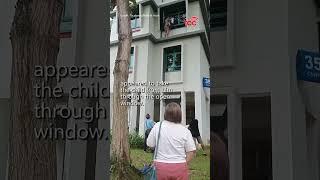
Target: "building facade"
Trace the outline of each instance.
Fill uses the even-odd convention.
[[[214,86],[211,92],[213,101],[211,105],[213,122],[212,129],[220,129],[214,126],[226,126],[230,164],[230,180],[268,179],[279,180],[295,180],[302,179],[319,180],[320,144],[319,127],[320,119],[319,113],[320,91],[320,84],[297,80],[296,63],[296,56],[299,49],[304,49],[315,52],[319,52],[319,18],[318,13],[319,8],[313,0],[303,0],[263,1],[245,0],[241,1],[231,0],[214,0],[210,3],[212,10],[212,28],[210,38],[212,57],[212,69],[211,76],[214,82]],[[221,123],[219,119],[225,121]]]
[[[209,114],[210,108],[210,96],[209,89],[203,86],[203,82],[209,78],[209,58],[208,17],[208,9],[209,5],[207,1],[173,0],[159,1],[148,0],[144,1],[137,1],[137,8],[136,15],[131,18],[131,25],[133,33],[133,42],[132,42],[129,82],[167,82],[166,90],[144,92],[135,90],[140,86],[134,86],[130,87],[132,96],[141,98],[130,100],[140,102],[128,107],[129,130],[144,135],[145,127],[144,128],[145,116],[148,112],[155,121],[163,120],[164,106],[170,102],[176,102],[180,104],[182,109],[182,123],[186,125],[191,119],[195,118],[199,120],[199,128],[206,144],[209,144],[210,120]],[[117,51],[118,38],[117,31],[117,13],[114,9],[111,14],[110,59],[110,68],[113,69]],[[164,30],[164,23],[166,18],[169,18],[171,22],[171,29],[169,34],[166,38]],[[184,20],[192,18],[192,16],[198,17],[196,24],[189,26],[185,25]],[[157,97],[164,96],[169,97],[164,99],[154,98],[143,98],[147,95]],[[113,76],[111,75],[110,81],[111,97],[113,89]],[[148,88],[153,88],[150,86],[144,86]]]

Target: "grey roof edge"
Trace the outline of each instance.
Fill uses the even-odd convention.
[[[144,6],[151,5],[151,6],[156,13],[159,7],[154,0],[144,0],[137,3],[140,4]],[[110,11],[110,15],[111,17],[116,15],[116,11]]]
[[[155,12],[157,12],[157,11],[159,7],[154,0],[145,0],[138,3],[144,6],[150,5]]]
[[[205,1],[207,0],[199,0],[201,10],[203,21],[204,19],[204,23],[206,30],[207,34],[209,34],[210,30],[209,12],[208,11],[209,5],[208,7]]]
[[[195,31],[181,34],[177,35],[167,38],[157,38],[151,33],[135,36],[133,37],[132,42],[138,41],[141,40],[148,39],[155,44],[158,44],[168,42],[185,38],[195,37],[196,36],[200,36],[201,42],[204,48],[205,53],[207,58],[208,63],[210,66],[210,51],[208,39],[206,36],[206,32],[203,30],[197,30],[199,31]],[[118,45],[118,40],[110,42],[110,47]]]
[[[172,5],[178,3],[185,2],[185,0],[175,0],[177,1],[167,2],[159,5],[159,9],[160,8]]]

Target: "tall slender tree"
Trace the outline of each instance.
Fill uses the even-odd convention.
[[[128,179],[129,174],[130,158],[128,136],[128,121],[127,106],[121,106],[121,101],[126,101],[123,99],[121,99],[121,88],[123,91],[127,87],[122,86],[122,82],[127,82],[128,80],[129,68],[128,70],[132,38],[132,32],[130,23],[130,19],[129,0],[115,0],[113,3],[117,6],[118,20],[118,49],[113,72],[114,77],[113,94],[113,103],[112,136],[112,162],[114,167],[113,178],[116,179]]]
[[[49,119],[35,120],[34,109],[35,105],[41,101],[48,106],[53,106],[53,101],[47,98],[39,99],[35,98],[34,93],[34,86],[43,82],[47,85],[52,87],[56,84],[54,79],[45,82],[43,78],[34,78],[33,73],[35,66],[39,65],[43,66],[56,64],[57,57],[59,50],[59,28],[63,5],[62,0],[18,0],[15,7],[15,14],[11,29],[10,36],[12,48],[11,96],[12,101],[11,108],[11,122],[9,147],[8,176],[8,180],[56,180],[56,158],[55,143],[52,141],[42,141],[35,139],[34,128],[42,128],[49,127],[52,120]]]

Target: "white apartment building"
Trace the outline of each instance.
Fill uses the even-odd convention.
[[[211,76],[214,82],[214,86],[211,92],[213,101],[211,106],[212,112],[212,129],[220,129],[214,125],[227,126],[229,159],[230,163],[230,180],[272,179],[277,180],[320,180],[320,115],[320,83],[297,80],[296,57],[298,50],[302,49],[319,53],[319,8],[313,0],[272,0],[266,1],[244,0],[211,0],[213,22],[210,38],[212,57],[211,61],[212,69]],[[224,118],[219,118],[225,112]]]
[[[168,88],[170,92],[160,92],[150,93],[140,92],[141,96],[150,95],[176,95],[171,99],[150,99],[142,98],[134,101],[138,101],[144,105],[133,106],[129,106],[128,114],[129,128],[130,132],[139,132],[140,135],[144,135],[145,127],[144,128],[145,116],[148,112],[154,120],[158,121],[163,119],[164,109],[165,105],[170,102],[176,102],[180,104],[182,109],[182,120],[183,124],[187,124],[193,118],[199,119],[199,129],[205,143],[209,144],[210,120],[209,114],[210,110],[210,97],[209,88],[204,86],[210,77],[209,68],[209,41],[208,34],[209,30],[208,11],[209,4],[207,1],[199,0],[137,0],[138,7],[136,12],[136,16],[132,17],[131,24],[133,35],[133,41],[132,43],[129,82],[159,82],[164,81],[169,83]],[[115,10],[110,13],[111,23],[110,50],[110,68],[113,69],[117,51],[118,38],[117,31],[117,12]],[[171,20],[172,26],[168,37],[165,37],[164,28],[164,21],[168,16]],[[184,23],[185,18],[189,19],[193,16],[199,17],[196,25],[186,27]],[[113,77],[111,73],[110,83],[111,97],[112,98]],[[134,96],[139,95],[139,92],[133,92]]]

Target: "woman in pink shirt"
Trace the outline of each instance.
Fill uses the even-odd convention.
[[[193,138],[190,131],[186,127],[181,124],[181,110],[180,106],[176,103],[173,102],[166,105],[164,117],[165,120],[159,123],[155,124],[148,137],[147,141],[147,145],[154,149],[158,141],[158,146],[155,152],[155,156],[154,163],[156,167],[157,175],[157,180],[189,180],[189,175],[188,164],[194,156],[196,149]],[[158,140],[159,129],[160,131],[160,135]]]

